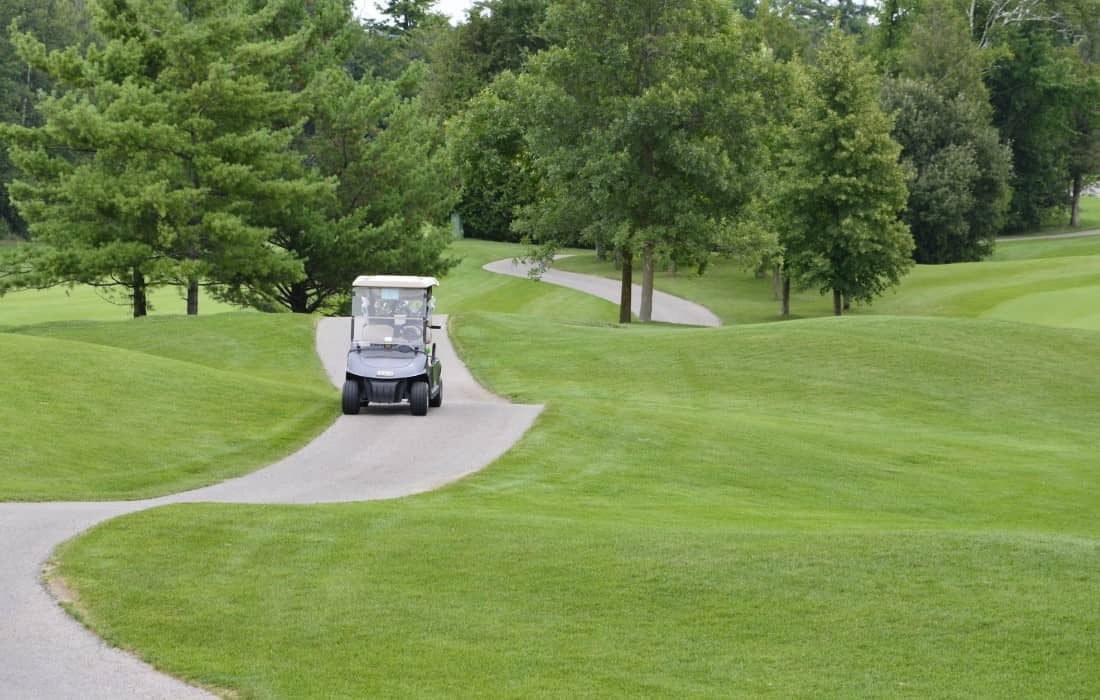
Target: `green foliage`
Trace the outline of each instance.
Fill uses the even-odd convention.
[[[375,4],[376,9],[388,19],[374,23],[374,27],[396,33],[406,33],[414,30],[428,22],[433,15],[432,10],[437,0],[384,0]]]
[[[526,142],[522,116],[517,112],[515,78],[510,72],[502,75],[487,89],[471,100],[466,108],[449,126],[450,153],[463,187],[463,195],[456,209],[462,217],[466,235],[487,240],[520,241],[521,234],[511,228],[518,209],[533,202],[537,191],[538,183]]]
[[[509,103],[514,97],[514,79],[510,76],[495,84],[491,82],[505,71],[521,71],[529,56],[546,47],[548,42],[539,31],[546,9],[546,0],[483,0],[470,9],[467,22],[440,36],[434,47],[424,99],[437,114],[454,117],[448,127],[453,159],[462,182],[462,195],[456,209],[462,218],[466,235],[484,239],[518,241],[522,235],[511,228],[517,209],[533,200],[537,180],[530,166],[519,117]]]
[[[833,292],[835,313],[841,314],[841,299],[870,301],[900,280],[912,265],[913,240],[906,225],[898,218],[907,198],[906,171],[898,162],[901,147],[890,138],[891,121],[876,104],[876,83],[869,63],[857,59],[852,41],[836,31],[824,43],[818,55],[818,65],[810,70],[808,93],[794,134],[785,192],[790,209],[788,226],[781,236],[786,266],[800,285]]]
[[[48,49],[54,50],[89,41],[88,16],[82,4],[64,0],[48,0],[33,2],[22,0],[0,0],[0,122],[30,126],[40,124],[40,117],[33,107],[38,90],[50,91],[54,81],[45,73],[22,60],[11,40],[9,27],[38,36]],[[16,172],[8,159],[6,147],[0,146],[0,239],[10,235],[25,237],[27,233],[26,223],[9,199],[8,184]]]
[[[332,185],[304,169],[289,147],[307,111],[301,97],[270,83],[264,66],[298,60],[305,44],[297,34],[271,41],[280,5],[275,2],[253,16],[226,10],[221,3],[197,3],[186,8],[157,0],[131,4],[105,3],[95,15],[95,26],[107,41],[102,49],[48,51],[27,33],[16,36],[22,56],[57,79],[66,92],[42,98],[38,106],[45,125],[35,128],[9,127],[13,161],[25,174],[10,188],[39,245],[34,263],[39,276],[58,282],[118,282],[135,289],[135,316],[145,312],[136,296],[146,284],[184,284],[201,279],[216,284],[234,284],[243,279],[268,289],[301,275],[301,264],[268,244],[274,230],[264,225],[275,211],[313,209],[332,196]]]
[[[304,275],[271,291],[246,282],[236,286],[231,297],[251,301],[256,305],[274,304],[305,313],[338,307],[349,291],[350,281],[360,274],[442,274],[454,263],[443,255],[450,235],[444,224],[453,208],[456,190],[446,162],[440,125],[423,111],[420,100],[404,96],[415,91],[416,75],[412,72],[399,81],[384,81],[368,75],[356,80],[341,68],[329,68],[313,76],[304,96],[311,105],[311,128],[298,142],[297,153],[336,186],[335,198],[322,210],[292,207],[269,211],[267,222],[275,231],[271,242],[303,262]]]
[[[1066,55],[1056,50],[1054,27],[1043,23],[1027,23],[1004,30],[1005,45],[1011,52],[1011,58],[997,61],[987,77],[996,123],[1004,140],[1012,144],[1014,173],[1012,202],[1008,227],[1014,230],[1038,227],[1051,209],[1065,208],[1068,202],[1069,105],[1071,101],[1070,64]]]
[[[702,262],[714,241],[728,231],[755,186],[752,171],[762,140],[758,131],[765,122],[760,86],[753,80],[764,57],[753,51],[753,40],[726,8],[706,0],[671,3],[642,0],[603,3],[578,0],[551,6],[546,23],[553,46],[530,60],[527,74],[520,77],[518,102],[535,168],[542,178],[536,201],[525,207],[515,227],[539,241],[558,240],[578,234],[590,243],[616,249],[626,260],[641,251],[649,271],[655,254],[675,252],[681,261]],[[651,278],[644,277],[642,320],[646,320],[645,299],[652,289]]]
[[[429,81],[425,89],[425,96],[439,115],[452,115],[458,113],[466,103],[503,71],[520,71],[530,56],[547,47],[547,40],[539,31],[545,16],[547,0],[477,0],[468,11],[467,20],[450,32],[438,34],[432,48]]]
[[[978,260],[992,252],[994,240],[1004,226],[1010,195],[1011,149],[999,143],[986,103],[973,101],[962,92],[942,93],[933,76],[920,80],[904,79],[886,81],[881,98],[884,108],[895,114],[894,138],[901,144],[903,160],[911,169],[913,177],[909,185],[909,198],[904,217],[915,240],[915,260],[922,263],[943,263]]]
[[[931,2],[902,15],[893,31],[888,25],[878,28],[881,55],[896,77],[885,81],[880,103],[896,117],[892,136],[902,145],[904,162],[911,168],[910,195],[904,217],[915,239],[915,259],[923,263],[941,263],[977,260],[991,253],[994,239],[1004,228],[1010,196],[1011,147],[999,143],[982,74],[989,60],[971,40],[964,16],[946,2]]]

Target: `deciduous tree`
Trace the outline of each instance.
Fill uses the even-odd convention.
[[[810,69],[808,94],[794,134],[787,176],[786,196],[790,220],[781,237],[786,264],[798,284],[833,293],[834,313],[840,315],[847,300],[870,301],[898,282],[912,265],[913,239],[899,216],[906,204],[906,172],[899,162],[901,147],[890,137],[891,120],[877,105],[877,86],[871,64],[857,59],[852,40],[835,31],[823,43],[816,66]]]
[[[702,258],[747,202],[752,185],[750,173],[759,151],[759,131],[765,120],[754,61],[765,60],[727,6],[708,0],[565,0],[550,7],[547,24],[553,47],[533,57],[520,81],[521,103],[533,164],[543,176],[537,202],[525,207],[517,225],[521,230],[543,240],[579,233],[587,240],[615,250],[623,265],[620,321],[630,321],[630,290],[634,257],[640,252],[643,269],[640,320],[651,319],[654,267],[661,250]]]

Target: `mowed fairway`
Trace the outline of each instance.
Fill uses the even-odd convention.
[[[500,393],[548,407],[519,447],[486,470],[438,492],[397,501],[310,507],[176,506],[134,514],[96,528],[61,550],[61,572],[81,597],[84,619],[106,637],[173,673],[250,697],[1094,697],[1100,693],[1100,496],[1098,331],[985,317],[1030,295],[1006,291],[1012,279],[1043,294],[1093,287],[1087,254],[1051,272],[1039,259],[935,269],[912,308],[876,304],[854,316],[701,330],[659,326],[628,328],[510,314],[500,294],[493,314],[452,307],[451,329],[475,374]],[[1045,283],[1072,269],[1073,284]]]
[[[223,480],[279,459],[307,442],[335,418],[334,394],[313,354],[313,319],[246,313],[232,313],[188,318],[183,316],[121,321],[63,321],[16,327],[0,335],[0,396],[0,441],[5,447],[0,463],[0,500],[97,500],[130,499],[171,493]]]

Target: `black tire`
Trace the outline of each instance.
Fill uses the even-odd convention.
[[[360,411],[361,401],[360,397],[361,395],[360,382],[350,379],[345,381],[342,392],[342,412],[346,415],[357,415]]]
[[[434,408],[437,408],[441,406],[443,401],[443,385],[441,377],[438,383],[438,393],[435,397],[431,397],[429,401],[429,405]]]
[[[409,400],[411,413],[415,416],[423,416],[427,414],[429,405],[429,389],[427,381],[416,381],[411,384],[409,391]]]

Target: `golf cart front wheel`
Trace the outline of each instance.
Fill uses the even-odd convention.
[[[429,403],[429,388],[427,382],[423,381],[412,382],[409,391],[409,402],[412,415],[417,416],[423,416],[427,414]]]
[[[360,412],[361,400],[360,398],[361,394],[360,385],[358,381],[348,379],[344,382],[342,393],[342,412],[346,415],[356,415]]]

